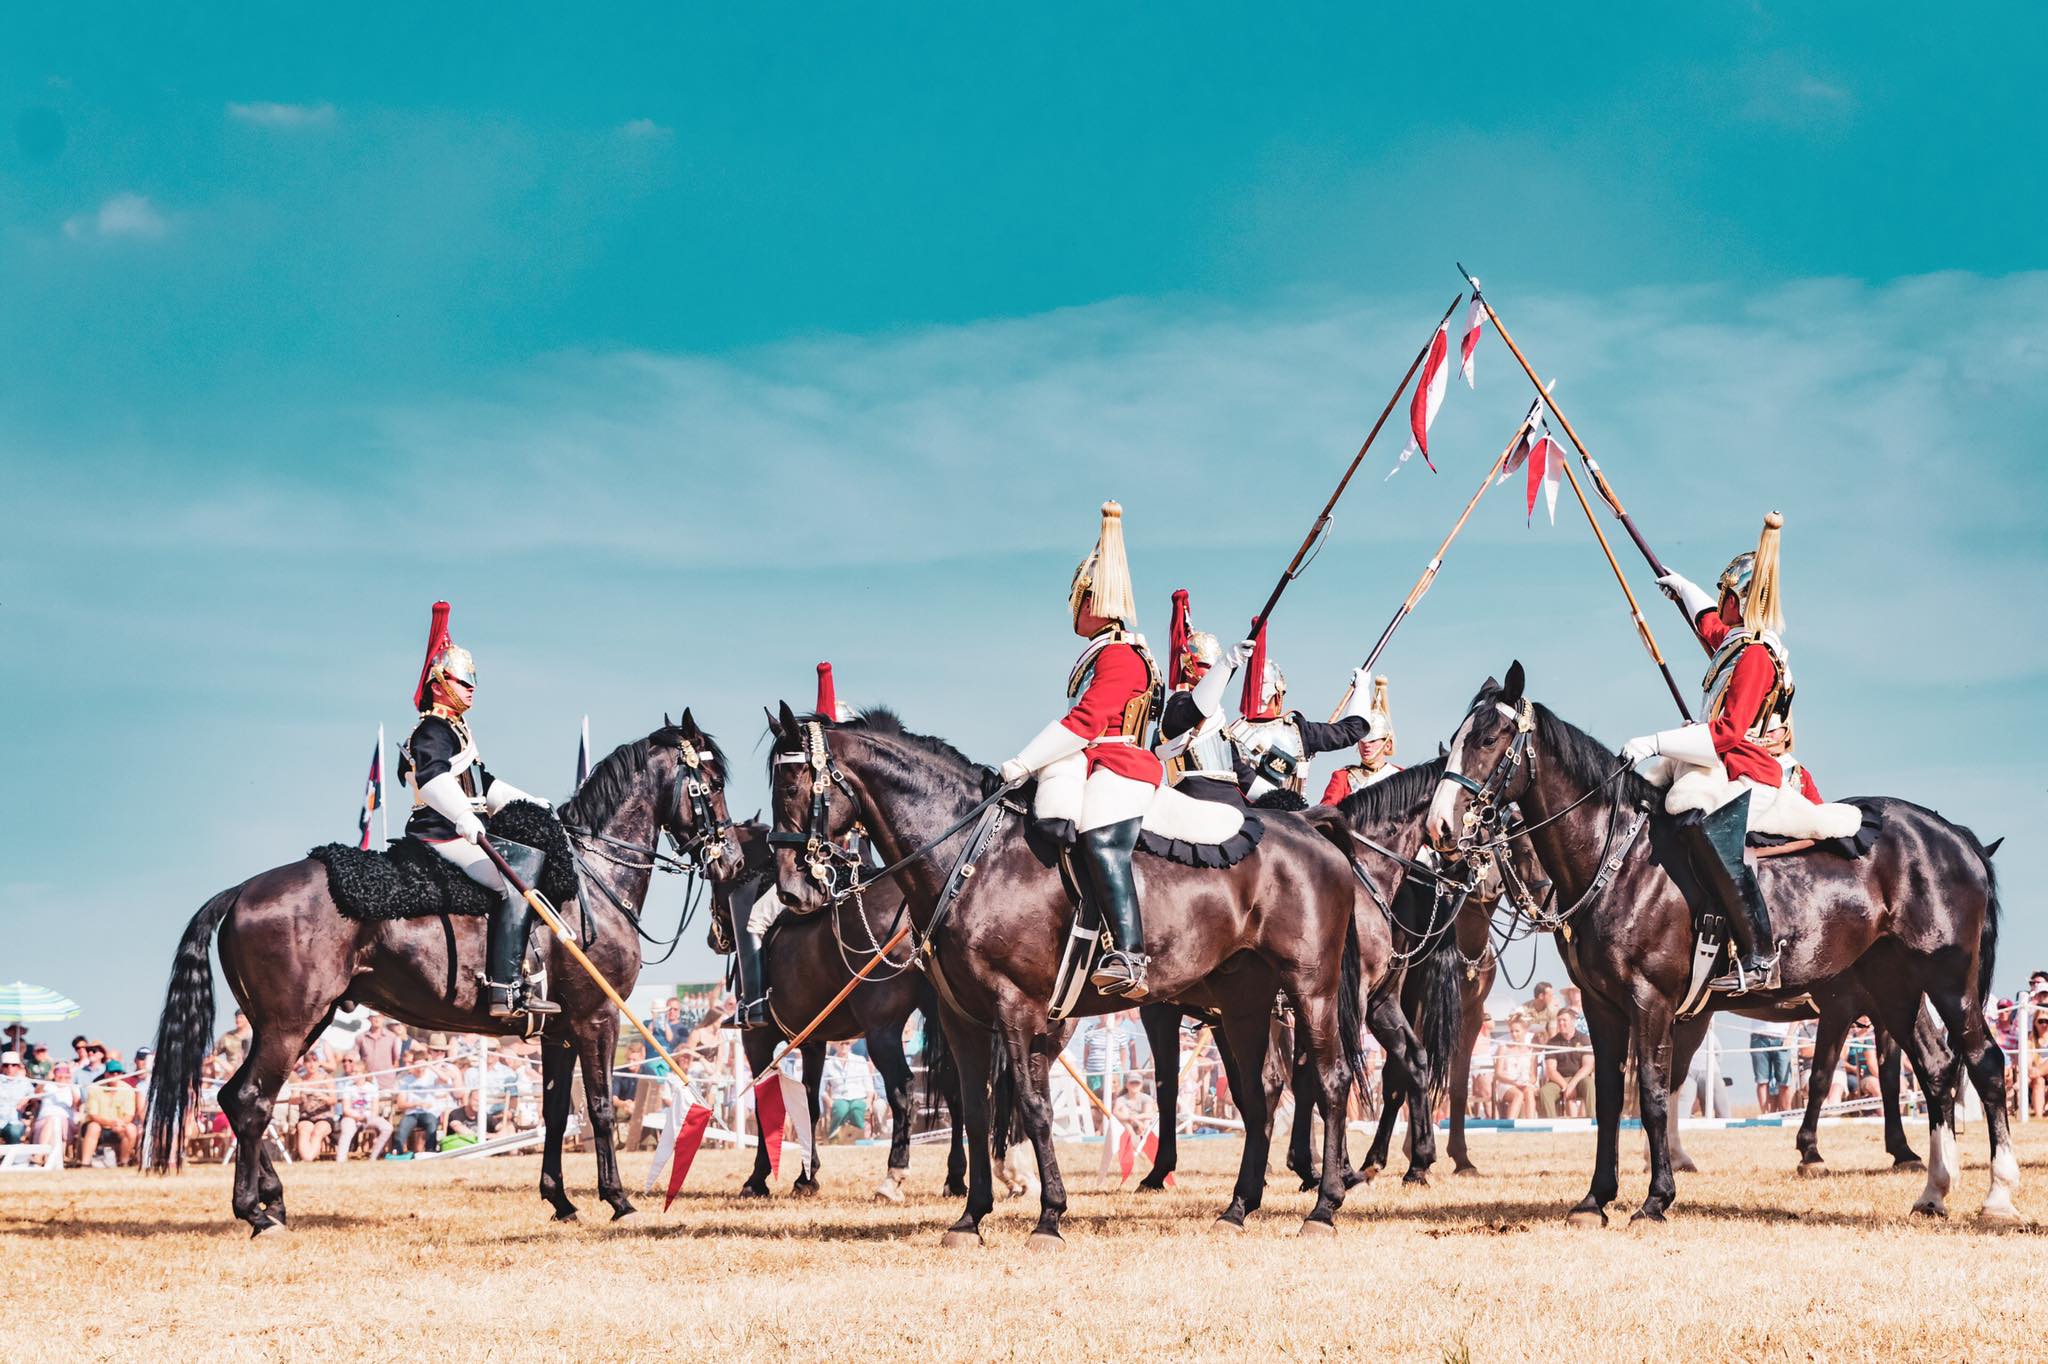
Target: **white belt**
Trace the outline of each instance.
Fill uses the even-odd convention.
[[[1100,746],[1117,745],[1129,746],[1135,743],[1134,737],[1118,735],[1120,736],[1105,736],[1087,741],[1086,747],[1092,748]]]

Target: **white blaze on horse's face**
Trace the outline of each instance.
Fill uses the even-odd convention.
[[[1452,774],[1464,775],[1464,759],[1475,720],[1479,712],[1475,709],[1464,719],[1449,745],[1444,778],[1440,780],[1427,812],[1425,830],[1433,845],[1440,851],[1449,851],[1455,846],[1457,803],[1465,789],[1448,778]]]

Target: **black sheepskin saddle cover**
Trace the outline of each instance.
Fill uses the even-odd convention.
[[[1856,808],[1861,813],[1861,823],[1856,833],[1850,836],[1817,840],[1809,851],[1830,853],[1853,860],[1867,856],[1878,840],[1883,828],[1883,810],[1873,799],[1852,797],[1839,802]],[[1792,840],[1771,834],[1751,833],[1745,841],[1751,849],[1766,849]]]
[[[340,842],[312,848],[308,855],[326,865],[330,895],[344,916],[361,922],[442,915],[486,916],[500,902],[497,897],[420,841],[409,837],[393,840],[388,851],[368,851]],[[578,884],[568,838],[555,814],[536,804],[519,801],[487,820],[488,834],[543,850],[547,854],[537,889],[559,907],[577,896]]]

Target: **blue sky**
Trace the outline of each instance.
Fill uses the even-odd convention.
[[[495,768],[560,795],[583,712],[604,747],[687,705],[745,755],[764,702],[807,695],[813,661],[834,658],[849,700],[885,700],[988,761],[1003,758],[1050,714],[1068,661],[1063,585],[1105,495],[1127,505],[1138,586],[1155,632],[1175,585],[1226,632],[1249,616],[1417,342],[1473,265],[1667,560],[1707,578],[1782,506],[1805,752],[1827,791],[1906,794],[2008,843],[2003,984],[2048,955],[2041,919],[2043,513],[2048,357],[2041,12],[2011,5],[1948,18],[1738,4],[1392,14],[1170,7],[638,9],[600,17],[521,7],[183,14],[124,7],[0,20],[0,470],[11,516],[0,550],[0,757],[0,972],[66,989],[120,1046],[151,1025],[175,933],[210,892],[348,831],[374,726],[401,733],[428,602],[445,595],[484,672],[478,732]],[[1496,493],[1388,657],[1404,749],[1427,755],[1481,678],[1521,656],[1541,697],[1613,743],[1671,718],[1582,523],[1530,530]],[[1327,550],[1275,621],[1275,648],[1306,707],[1327,707],[1528,401],[1508,354],[1488,338],[1477,392],[1453,391],[1436,435],[1444,474],[1361,480]],[[1688,680],[1695,660],[1661,602],[1651,616]]]

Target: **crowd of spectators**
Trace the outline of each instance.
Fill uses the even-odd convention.
[[[293,1066],[277,1098],[267,1139],[288,1160],[394,1160],[462,1148],[506,1131],[528,1131],[539,1123],[539,1042],[419,1033],[365,1008],[343,1012]],[[130,1058],[85,1034],[72,1037],[64,1057],[14,1023],[0,1040],[0,1145],[33,1145],[50,1164],[133,1165],[140,1161],[152,1056],[143,1046]],[[1468,1113],[1480,1119],[1583,1118],[1594,1110],[1594,1066],[1578,988],[1540,982],[1502,1018],[1486,1010],[1472,1056]],[[713,988],[668,997],[643,1021],[686,1073],[687,1088],[629,1031],[610,1080],[622,1145],[647,1145],[681,1096],[708,1103],[732,1131],[748,1123],[748,1074],[730,1018],[731,999]],[[1830,1105],[1878,1099],[1881,1053],[1868,1019],[1854,1025],[1833,1075],[1814,1076],[1815,1024],[1746,1021],[1711,1066],[1704,1046],[1674,1101],[1681,1109],[1728,1117],[1753,1094],[1756,1112],[1802,1109],[1817,1085]],[[1159,1121],[1152,1058],[1135,1010],[1084,1020],[1069,1047],[1079,1081],[1056,1066],[1052,1072],[1055,1124],[1065,1137],[1098,1135],[1118,1125],[1145,1132]],[[831,1043],[823,1068],[818,1139],[843,1142],[887,1138],[891,1119],[885,1086],[862,1041]],[[2021,997],[1985,1002],[1987,1023],[2006,1056],[2011,1103],[2048,1117],[2048,972],[2035,972]],[[235,1140],[217,1096],[247,1057],[253,1033],[239,1012],[206,1059],[182,1157],[188,1160],[224,1160]],[[1238,1113],[1212,1029],[1190,1023],[1179,1031],[1179,1111],[1184,1124],[1234,1127]],[[1351,1118],[1370,1122],[1378,1113],[1379,1055],[1368,1033],[1366,1069],[1354,1091]],[[903,1042],[914,1069],[922,1069],[923,1020],[912,1018]],[[782,1062],[788,1075],[801,1079],[801,1057],[793,1054]]]

